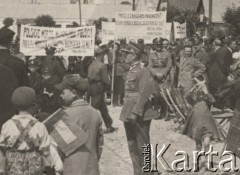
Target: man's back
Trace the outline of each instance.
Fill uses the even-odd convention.
[[[2,124],[12,117],[15,111],[15,110],[11,102],[11,97],[13,92],[18,86],[16,77],[13,71],[7,67],[3,65],[0,64],[0,103],[0,129],[2,125]]]
[[[28,81],[27,70],[25,65],[23,61],[18,58],[15,57],[11,55],[9,50],[7,49],[0,49],[0,64],[4,65],[11,69],[15,74],[16,75],[19,86],[27,86],[29,85]]]
[[[71,155],[65,159],[64,163],[65,171],[64,169],[64,174],[73,175],[99,175],[98,156],[98,146],[103,144],[103,137],[101,128],[102,126],[102,122],[100,113],[92,107],[86,102],[82,100],[78,100],[74,102],[73,102],[71,106],[64,111],[69,115],[70,119],[71,117],[72,122],[76,123],[79,127],[81,127],[88,137],[88,139],[87,143],[83,146],[82,146],[76,151]],[[73,162],[77,162],[77,163],[73,165]]]

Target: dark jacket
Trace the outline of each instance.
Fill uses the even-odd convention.
[[[111,87],[111,83],[109,78],[107,69],[106,65],[101,62],[98,60],[93,60],[88,69],[88,73],[89,89],[89,94],[92,95],[93,95],[104,92],[104,90],[108,89]]]
[[[211,60],[212,62],[208,65],[208,69],[207,72],[209,80],[209,84],[211,92],[211,93],[215,94],[214,93],[219,87],[221,85],[227,82],[227,77],[229,76],[230,70],[230,66],[233,62],[232,54],[230,50],[226,47],[223,47],[219,49],[215,52],[215,54],[210,55],[212,56]]]
[[[18,87],[17,78],[12,70],[7,67],[3,65],[0,65],[0,129],[2,125],[2,124],[12,117],[15,111],[14,107],[11,102],[11,97],[14,90]]]
[[[4,65],[11,69],[15,73],[17,80],[19,86],[28,86],[29,84],[28,80],[27,69],[23,61],[18,58],[11,55],[9,50],[7,49],[0,49],[0,64]]]

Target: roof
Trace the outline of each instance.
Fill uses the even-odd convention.
[[[40,15],[45,14],[51,15],[54,19],[78,19],[79,17],[79,8],[78,4],[57,4],[59,5],[53,4],[23,4],[14,3],[10,4],[0,4],[0,18],[11,17],[12,17],[16,19],[31,18],[35,18]],[[115,17],[116,12],[121,11],[131,11],[131,6],[125,5],[82,5],[82,18],[85,19],[96,19],[100,17],[113,18]]]
[[[225,12],[227,7],[232,7],[233,5],[233,4],[237,7],[239,7],[240,5],[240,0],[213,0],[213,4],[212,17],[212,22],[217,23],[222,23],[223,21],[222,17]],[[208,17],[209,17],[209,0],[203,0],[204,7],[205,11],[205,16]]]

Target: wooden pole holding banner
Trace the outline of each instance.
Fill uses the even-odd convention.
[[[113,53],[112,68],[112,79],[111,94],[111,105],[113,106],[114,88],[115,74],[115,67],[116,55],[115,49],[116,50],[115,46],[116,48],[115,44],[116,46],[115,41],[115,37],[114,39]]]
[[[81,0],[78,0],[79,4],[79,14],[80,26],[82,26],[82,22],[81,11]]]
[[[133,0],[132,5],[132,10],[135,11],[136,9],[136,4],[135,0]]]

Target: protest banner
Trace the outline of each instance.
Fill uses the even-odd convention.
[[[185,38],[186,36],[186,22],[181,24],[177,22],[174,22],[174,38],[177,39]]]
[[[83,145],[87,142],[87,135],[77,124],[70,120],[70,117],[61,109],[59,109],[45,120],[43,122],[45,125],[49,133],[53,139],[58,145],[58,146],[63,153],[67,156]]]
[[[102,21],[102,42],[103,44],[107,44],[110,40],[114,40],[115,26],[115,22],[106,22]]]
[[[115,35],[116,39],[122,39],[126,38],[128,40],[134,39],[136,41],[140,38],[144,39],[145,43],[152,43],[152,40],[157,37],[161,37],[165,38],[166,34],[166,28],[165,30],[166,24],[166,11],[156,12],[139,12],[133,11],[135,12],[121,12],[117,13],[116,20],[116,27],[115,31],[116,31]]]
[[[88,26],[73,28],[60,28],[40,27],[23,25],[21,26],[20,45],[20,51],[24,54],[28,56],[32,55],[39,56],[45,56],[45,48],[49,46],[53,46],[57,48],[55,55],[58,56],[94,56],[95,34],[95,26]]]
[[[172,30],[172,23],[166,23],[166,37],[164,37],[170,41],[171,40]]]

